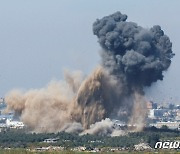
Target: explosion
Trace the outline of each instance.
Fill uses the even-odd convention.
[[[98,41],[102,48],[101,55],[102,59],[102,63],[96,68],[92,74],[85,78],[81,72],[65,73],[65,81],[55,81],[48,84],[46,88],[31,90],[26,92],[22,92],[18,90],[14,90],[7,94],[5,100],[7,104],[7,110],[13,110],[27,126],[31,131],[38,132],[57,132],[61,131],[70,132],[77,132],[81,134],[99,134],[103,135],[108,134],[113,136],[123,134],[126,132],[115,127],[111,119],[116,119],[126,123],[130,127],[125,131],[141,131],[145,124],[146,112],[146,100],[144,96],[144,87],[149,87],[154,82],[158,80],[163,80],[163,72],[167,70],[171,63],[171,59],[174,55],[172,51],[172,44],[169,39],[164,33],[160,26],[154,26],[150,29],[146,29],[137,25],[136,23],[126,21],[128,16],[117,12],[113,14],[96,20],[93,25],[93,33],[97,36]]]

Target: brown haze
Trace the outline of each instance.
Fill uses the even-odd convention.
[[[102,58],[101,65],[94,70],[90,75],[85,78],[81,72],[75,72],[71,73],[65,70],[64,81],[51,81],[45,88],[39,89],[35,89],[24,92],[18,90],[14,90],[7,94],[5,98],[7,105],[7,110],[11,110],[15,111],[15,115],[18,115],[30,131],[39,132],[57,132],[61,131],[70,132],[76,132],[82,135],[87,133],[91,134],[95,134],[116,136],[125,134],[130,131],[141,131],[145,124],[147,111],[146,106],[146,100],[144,97],[144,87],[149,87],[153,83],[159,80],[163,80],[163,72],[167,70],[171,63],[171,59],[174,55],[172,51],[172,44],[168,36],[164,34],[164,32],[158,24],[149,29],[146,29],[133,22],[127,22],[127,15],[117,12],[113,14],[96,20],[93,25],[93,33],[97,36],[98,41],[102,48],[101,57]],[[115,119],[119,120],[122,124],[126,123],[127,129],[123,130],[116,126],[113,120]]]
[[[5,100],[7,104],[7,110],[13,110],[20,115],[20,119],[26,124],[31,131],[40,132],[57,132],[61,131],[72,132],[80,132],[92,134],[97,133],[102,134],[102,132],[106,130],[105,123],[107,123],[107,120],[102,120],[110,116],[114,106],[115,106],[114,98],[115,94],[119,97],[122,92],[119,90],[117,94],[117,82],[115,78],[107,73],[102,67],[98,67],[90,76],[83,80],[83,75],[79,72],[70,73],[66,71],[65,74],[65,81],[53,81],[49,83],[46,87],[38,90],[37,89],[31,90],[27,92],[23,92],[18,90],[13,90],[6,96]],[[142,125],[144,122],[144,115],[140,116],[140,118],[138,114],[133,121],[131,118],[131,124],[135,121]],[[109,126],[108,127],[110,134],[115,132],[113,129],[113,122],[108,119]],[[145,112],[144,108],[143,103],[137,103],[138,105],[137,110],[141,112]],[[94,127],[96,122],[100,122],[95,125],[99,124],[98,127]],[[139,95],[135,100],[141,100]],[[135,109],[132,116],[136,115]],[[120,134],[123,133],[119,129]],[[117,129],[116,132],[117,135]]]

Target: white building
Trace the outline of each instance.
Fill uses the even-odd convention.
[[[58,138],[48,138],[50,139],[46,139],[42,142],[49,143],[55,143],[60,139]]]
[[[150,109],[148,113],[148,118],[154,119],[155,117],[154,113],[154,109]]]
[[[180,122],[156,122],[158,123],[150,124],[150,126],[155,126],[156,128],[160,128],[165,125],[166,126],[170,129],[180,129]]]
[[[19,121],[12,121],[11,119],[7,119],[6,122],[7,127],[15,128],[19,128],[20,129],[24,128],[24,123]]]
[[[153,149],[146,143],[141,143],[137,145],[134,145],[135,150],[138,151],[149,150]]]

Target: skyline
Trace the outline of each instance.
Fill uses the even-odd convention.
[[[170,38],[170,39],[173,44],[173,52],[176,54],[172,60],[172,64],[165,74],[164,80],[153,84],[147,95],[148,97],[157,101],[171,101],[177,104],[180,100],[180,96],[178,96],[180,90],[178,77],[180,73],[178,69],[180,57],[178,53],[179,46],[178,41],[180,32],[179,28],[180,24],[175,18],[180,12],[178,8],[179,1],[168,2],[164,2],[161,0],[157,2],[155,0],[150,2],[146,1],[142,1],[127,3],[131,1],[115,1],[111,2],[97,1],[91,1],[85,2],[81,0],[75,2],[73,1],[55,1],[51,2],[42,0],[37,2],[35,1],[28,2],[20,1],[12,2],[11,4],[7,2],[0,2],[0,51],[1,55],[0,70],[0,96],[4,96],[9,90],[16,88],[22,88],[26,90],[31,89],[44,87],[46,85],[53,79],[63,79],[63,69],[78,70],[82,70],[85,74],[89,74],[100,62],[99,52],[101,49],[92,31],[92,25],[95,20],[118,11],[128,15],[128,21],[134,21],[146,28],[150,28],[154,25],[160,25],[164,31]],[[103,7],[100,3],[103,2]]]

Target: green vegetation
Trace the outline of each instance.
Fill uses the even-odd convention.
[[[158,129],[154,127],[150,127],[152,128],[147,128],[143,130],[145,131],[139,132],[129,133],[128,135],[124,136],[112,137],[106,136],[88,135],[80,136],[77,134],[71,134],[63,132],[57,133],[42,133],[38,134],[34,133],[26,133],[22,131],[18,130],[13,130],[5,131],[0,133],[0,147],[3,148],[9,147],[12,148],[30,148],[47,146],[51,145],[56,146],[61,146],[66,148],[64,149],[68,149],[74,147],[80,146],[84,146],[90,149],[90,148],[99,147],[101,148],[106,147],[127,147],[131,149],[135,146],[133,145],[143,142],[149,143],[151,147],[154,147],[154,145],[157,141],[164,140],[162,141],[169,140],[180,140],[180,131],[174,130],[172,130],[165,128]],[[58,138],[58,141],[55,143],[44,143],[43,140],[48,138]]]
[[[85,154],[83,153],[87,154],[90,152],[81,152],[67,151],[48,151],[38,152],[28,151],[24,149],[14,149],[6,150],[0,149],[0,154]]]
[[[6,150],[0,149],[0,154],[80,154],[89,153],[87,152],[81,152],[67,151],[48,151],[38,152],[28,151],[24,149],[16,149]]]
[[[82,152],[66,151],[54,151],[38,152],[28,151],[24,149],[16,149],[6,150],[0,149],[0,154],[92,154],[92,152]],[[152,154],[155,152],[148,152],[140,151],[142,152],[128,151],[125,151],[121,152],[98,152],[95,154],[114,154],[119,153],[124,154],[122,153],[127,154],[131,153],[136,154]],[[168,150],[164,151],[166,150],[162,150],[155,153],[162,154],[177,154],[180,152],[176,151]]]

